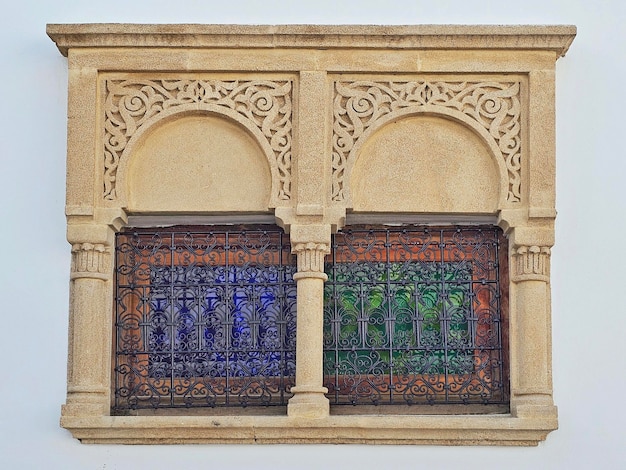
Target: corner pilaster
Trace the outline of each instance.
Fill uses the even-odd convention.
[[[511,383],[511,412],[518,417],[556,417],[557,411],[552,399],[550,294],[550,251],[552,234],[550,229],[534,232],[547,234],[543,237],[528,237],[528,231],[523,228],[516,228],[511,235],[512,245],[510,251],[512,308],[511,325],[512,341],[516,342],[512,346]]]
[[[62,416],[100,416],[108,414],[110,405],[110,384],[109,361],[111,344],[110,325],[111,300],[109,294],[113,276],[113,242],[114,232],[109,227],[92,224],[68,225],[68,240],[72,246],[70,296],[69,351],[67,400],[62,410]]]

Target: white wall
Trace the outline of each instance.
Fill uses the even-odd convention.
[[[0,38],[1,121],[0,158],[1,191],[0,293],[2,297],[0,355],[4,377],[0,385],[0,469],[44,469],[243,468],[277,469],[290,468],[398,469],[402,468],[561,469],[626,469],[625,394],[626,303],[621,298],[626,291],[626,251],[620,241],[626,232],[626,198],[623,193],[626,157],[623,145],[626,129],[621,112],[625,103],[621,80],[626,77],[626,3],[622,0],[520,0],[516,2],[485,0],[308,0],[294,1],[132,0],[84,1],[2,0]],[[557,244],[553,251],[554,371],[556,401],[560,408],[560,428],[536,449],[355,446],[83,446],[57,425],[61,406],[64,401],[66,367],[68,278],[70,249],[64,238],[64,198],[66,94],[66,61],[45,34],[45,24],[82,22],[201,23],[328,23],[399,24],[442,23],[475,24],[576,24],[580,31],[567,56],[557,65],[558,211]]]

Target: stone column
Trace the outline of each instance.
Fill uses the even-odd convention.
[[[556,415],[556,409],[553,405],[551,369],[551,339],[549,270],[550,256],[550,247],[538,245],[514,245],[511,254],[511,276],[514,298],[511,305],[514,309],[514,315],[511,322],[511,338],[514,343],[512,353],[512,390],[511,405],[513,414],[519,416],[540,414],[545,417]]]
[[[297,256],[298,271],[294,276],[297,286],[297,325],[296,348],[296,386],[291,389],[294,395],[288,402],[288,413],[289,417],[308,418],[323,418],[329,416],[329,401],[325,395],[328,391],[323,385],[323,289],[327,276],[324,272],[324,256],[329,253],[329,243],[311,242],[292,243],[292,250]],[[327,232],[330,236],[330,226]]]
[[[100,416],[109,414],[110,404],[110,372],[109,374],[111,335],[110,331],[111,317],[111,309],[110,288],[113,274],[112,267],[112,232],[105,226],[70,226],[68,228],[68,239],[72,245],[72,255],[70,281],[70,305],[67,401],[62,410],[63,416]]]

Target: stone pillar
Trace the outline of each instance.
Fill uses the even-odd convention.
[[[111,311],[110,286],[113,274],[112,265],[112,233],[107,226],[68,226],[68,239],[72,245],[72,255],[70,281],[70,300],[68,380],[67,400],[62,410],[63,416],[101,416],[109,413],[110,405],[110,374],[109,370],[111,345]]]
[[[550,291],[549,280],[550,247],[535,245],[514,245],[511,254],[511,278],[514,296],[512,306],[515,312],[511,324],[511,337],[515,342],[512,353],[512,392],[511,403],[512,413],[517,416],[532,415],[556,415],[556,409],[552,404],[551,354]]]
[[[329,416],[329,401],[325,395],[328,391],[323,385],[323,289],[327,276],[324,272],[324,256],[329,253],[329,239],[328,242],[292,242],[292,250],[297,256],[298,271],[294,276],[297,286],[297,325],[296,348],[296,385],[292,389],[294,395],[288,402],[288,413],[289,417],[308,418],[323,418]],[[292,234],[292,240],[298,231],[294,230]],[[328,234],[330,239],[330,227],[328,227]]]

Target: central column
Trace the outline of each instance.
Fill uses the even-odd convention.
[[[329,401],[325,395],[328,391],[323,385],[323,289],[327,276],[324,272],[324,256],[329,253],[330,241],[330,226],[291,226],[292,252],[296,254],[298,271],[294,276],[297,286],[297,322],[296,345],[296,385],[291,390],[294,394],[288,404],[288,413],[289,417],[312,418],[323,418],[329,416]]]

